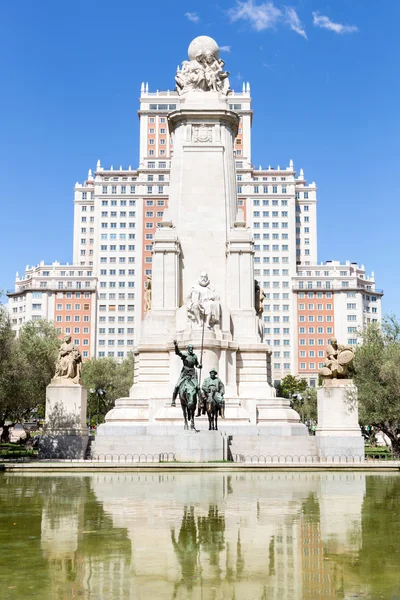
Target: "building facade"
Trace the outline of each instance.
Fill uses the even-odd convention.
[[[253,167],[251,152],[252,103],[249,83],[244,83],[241,91],[230,94],[230,108],[238,113],[240,120],[238,132],[234,145],[235,153],[238,203],[253,234],[255,243],[255,276],[265,293],[263,318],[265,343],[271,346],[273,379],[277,383],[287,374],[299,373],[313,383],[327,342],[333,334],[342,342],[357,339],[353,334],[368,323],[368,318],[381,320],[381,291],[368,294],[363,285],[376,289],[373,279],[366,279],[365,270],[351,263],[342,266],[333,262],[318,267],[317,228],[317,188],[315,182],[307,183],[302,168],[297,175],[292,159],[284,166]],[[168,206],[170,163],[173,152],[173,140],[168,127],[168,114],[176,108],[178,94],[174,91],[150,92],[148,84],[142,83],[139,104],[139,163],[137,167],[104,167],[99,160],[93,173],[90,169],[86,181],[75,184],[74,199],[73,267],[67,269],[90,273],[96,280],[95,320],[90,341],[91,353],[99,357],[110,356],[121,360],[131,351],[139,337],[141,321],[144,315],[144,291],[152,272],[152,245],[155,232]],[[324,325],[308,325],[309,319],[324,317]],[[316,293],[315,302],[307,302],[305,296],[312,292]],[[348,309],[348,305],[356,305],[355,313]],[[352,320],[347,326],[347,309]],[[369,295],[377,300],[367,300]]]
[[[80,350],[84,361],[95,355],[95,348],[96,311],[97,307],[96,296],[96,279],[91,268],[85,268],[75,265],[62,265],[57,262],[47,265],[42,262],[38,266],[27,267],[22,277],[16,276],[15,290],[8,292],[9,304],[9,313],[13,327],[18,332],[27,321],[37,321],[41,319],[53,322],[60,336],[71,335],[73,342]]]

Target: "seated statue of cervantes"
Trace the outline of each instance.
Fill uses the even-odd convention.
[[[215,324],[220,323],[220,299],[209,279],[208,275],[205,271],[201,272],[197,283],[193,285],[187,297],[187,311],[189,319],[199,326],[205,325],[211,330]]]

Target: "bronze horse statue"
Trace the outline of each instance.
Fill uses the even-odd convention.
[[[189,421],[190,423],[190,429],[195,430],[194,418],[197,404],[197,399],[198,391],[196,387],[192,384],[191,380],[185,379],[181,384],[179,388],[179,396],[183,413],[184,421],[184,429],[187,430],[189,429]]]
[[[205,405],[208,418],[209,422],[209,430],[218,430],[218,416],[220,408],[216,398],[215,397],[216,391],[216,387],[210,386],[208,394],[205,395]]]

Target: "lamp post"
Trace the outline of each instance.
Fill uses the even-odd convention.
[[[98,423],[99,408],[100,400],[104,399],[107,393],[105,389],[101,388],[92,388],[89,390],[91,394],[96,394],[97,400],[96,422],[96,429],[97,431]],[[91,422],[90,419],[90,413],[89,416],[89,423]]]

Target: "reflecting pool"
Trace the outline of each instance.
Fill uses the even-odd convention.
[[[0,598],[8,600],[26,599],[59,600],[74,598],[100,600],[136,599],[253,600],[385,599],[400,599],[400,474],[371,475],[358,473],[238,473],[220,473],[106,473],[86,475],[0,475]]]

